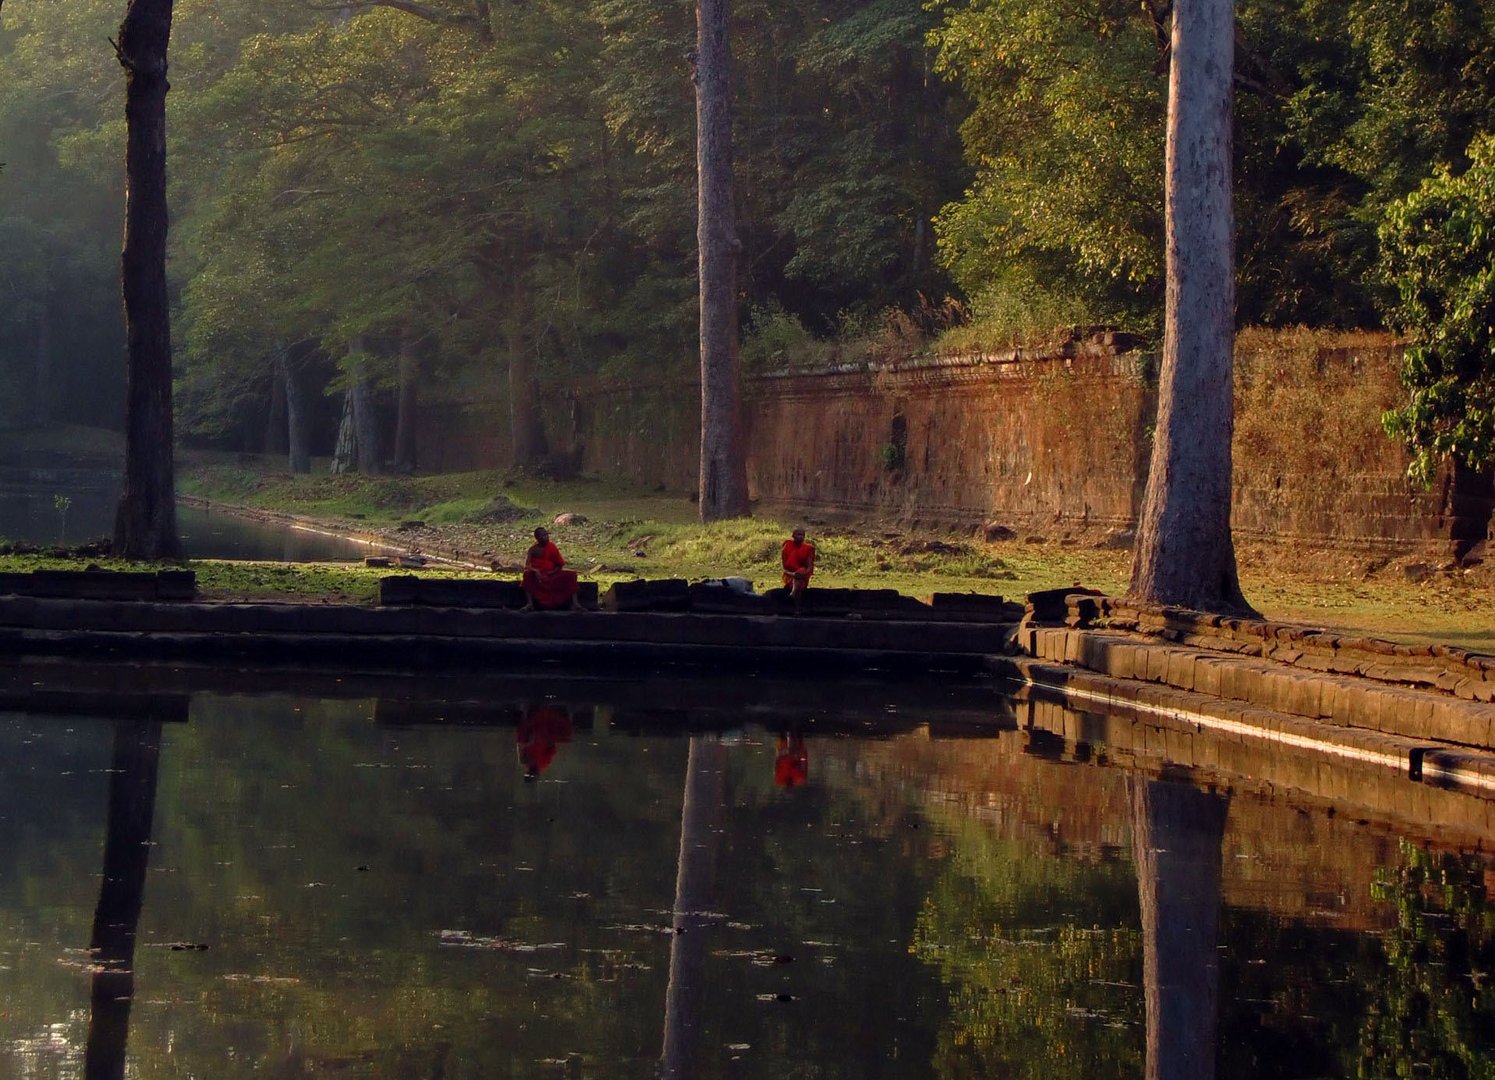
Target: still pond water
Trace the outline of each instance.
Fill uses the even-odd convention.
[[[868,691],[865,709],[806,698],[721,723],[738,694],[725,687],[706,727],[661,684],[657,705],[619,704],[557,684],[519,700],[404,701],[306,692],[252,695],[217,689],[161,700],[141,719],[0,712],[0,1075],[43,1078],[80,1076],[649,1077],[658,1074],[707,1077],[1140,1077],[1151,1064],[1171,1076],[1226,1076],[1490,1076],[1495,1038],[1495,937],[1485,889],[1495,879],[1480,858],[1428,849],[1416,836],[1279,796],[1219,793],[1046,749],[1028,735]],[[1149,934],[1143,896],[1162,899],[1162,928]]]
[[[111,535],[118,494],[116,480],[99,475],[91,485],[74,481],[50,485],[14,485],[0,490],[0,539],[43,545],[77,545]],[[277,524],[264,523],[180,505],[177,510],[179,532],[187,558],[292,562],[357,561],[371,552],[369,546],[353,540]]]

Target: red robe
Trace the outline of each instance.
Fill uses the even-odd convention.
[[[572,733],[571,717],[564,710],[554,706],[539,706],[529,711],[516,730],[516,740],[520,761],[525,767],[527,776],[537,777],[549,766],[556,756],[559,744],[570,741]]]
[[[573,571],[563,569],[565,561],[554,542],[548,540],[541,548],[538,544],[530,551],[521,584],[535,606],[542,608],[567,608],[577,595],[579,587],[577,574]]]
[[[813,570],[814,558],[816,550],[815,545],[808,543],[797,543],[791,538],[784,542],[782,550],[782,563],[784,571],[783,585],[787,588],[793,587],[796,579],[795,573],[804,572],[803,582],[807,585]]]
[[[808,754],[802,736],[781,736],[778,741],[777,755],[775,762],[775,783],[781,787],[792,789],[805,783],[808,776]]]

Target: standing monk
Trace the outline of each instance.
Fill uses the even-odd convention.
[[[814,570],[816,550],[814,543],[805,542],[805,531],[802,527],[794,529],[790,539],[784,542],[782,550],[783,583],[795,605],[796,614],[801,610],[804,593]]]
[[[564,569],[565,561],[555,544],[551,541],[547,530],[542,526],[534,530],[535,544],[527,551],[521,584],[528,600],[521,610],[532,611],[538,609],[563,609],[580,610],[581,606],[577,598],[579,589],[577,573]]]

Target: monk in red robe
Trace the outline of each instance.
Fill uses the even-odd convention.
[[[806,542],[804,528],[795,528],[790,539],[784,542],[782,552],[783,584],[794,603],[797,612],[801,609],[804,594],[814,570],[816,550],[815,544]]]
[[[577,573],[563,568],[566,562],[544,527],[539,527],[534,530],[535,543],[527,552],[521,585],[528,599],[522,610],[555,609],[582,610],[578,598],[579,585]]]

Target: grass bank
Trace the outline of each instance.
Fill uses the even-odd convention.
[[[1127,585],[1131,552],[1096,548],[1078,540],[1021,538],[1000,543],[894,527],[838,527],[809,517],[805,522],[758,518],[701,526],[692,503],[676,495],[595,480],[560,482],[489,472],[397,477],[331,476],[323,466],[310,475],[292,476],[278,459],[188,452],[179,458],[179,491],[223,505],[298,516],[341,530],[376,535],[412,551],[462,551],[485,569],[430,568],[424,573],[516,574],[535,525],[546,524],[571,563],[601,587],[632,578],[748,576],[760,590],[778,585],[777,549],[793,524],[806,524],[820,551],[816,581],[823,586],[894,589],[921,598],[935,592],[978,592],[1018,598],[1033,590],[1081,584],[1119,595]],[[1431,564],[1425,556],[1380,557],[1294,545],[1241,543],[1238,558],[1245,595],[1269,618],[1412,642],[1441,642],[1495,653],[1495,572],[1484,564],[1463,568]],[[372,602],[385,569],[343,565],[291,566],[200,561],[193,561],[202,594],[209,599],[288,599],[336,602]],[[8,570],[60,564],[54,557],[7,555],[0,562]],[[92,557],[87,562],[103,566],[126,565]]]

